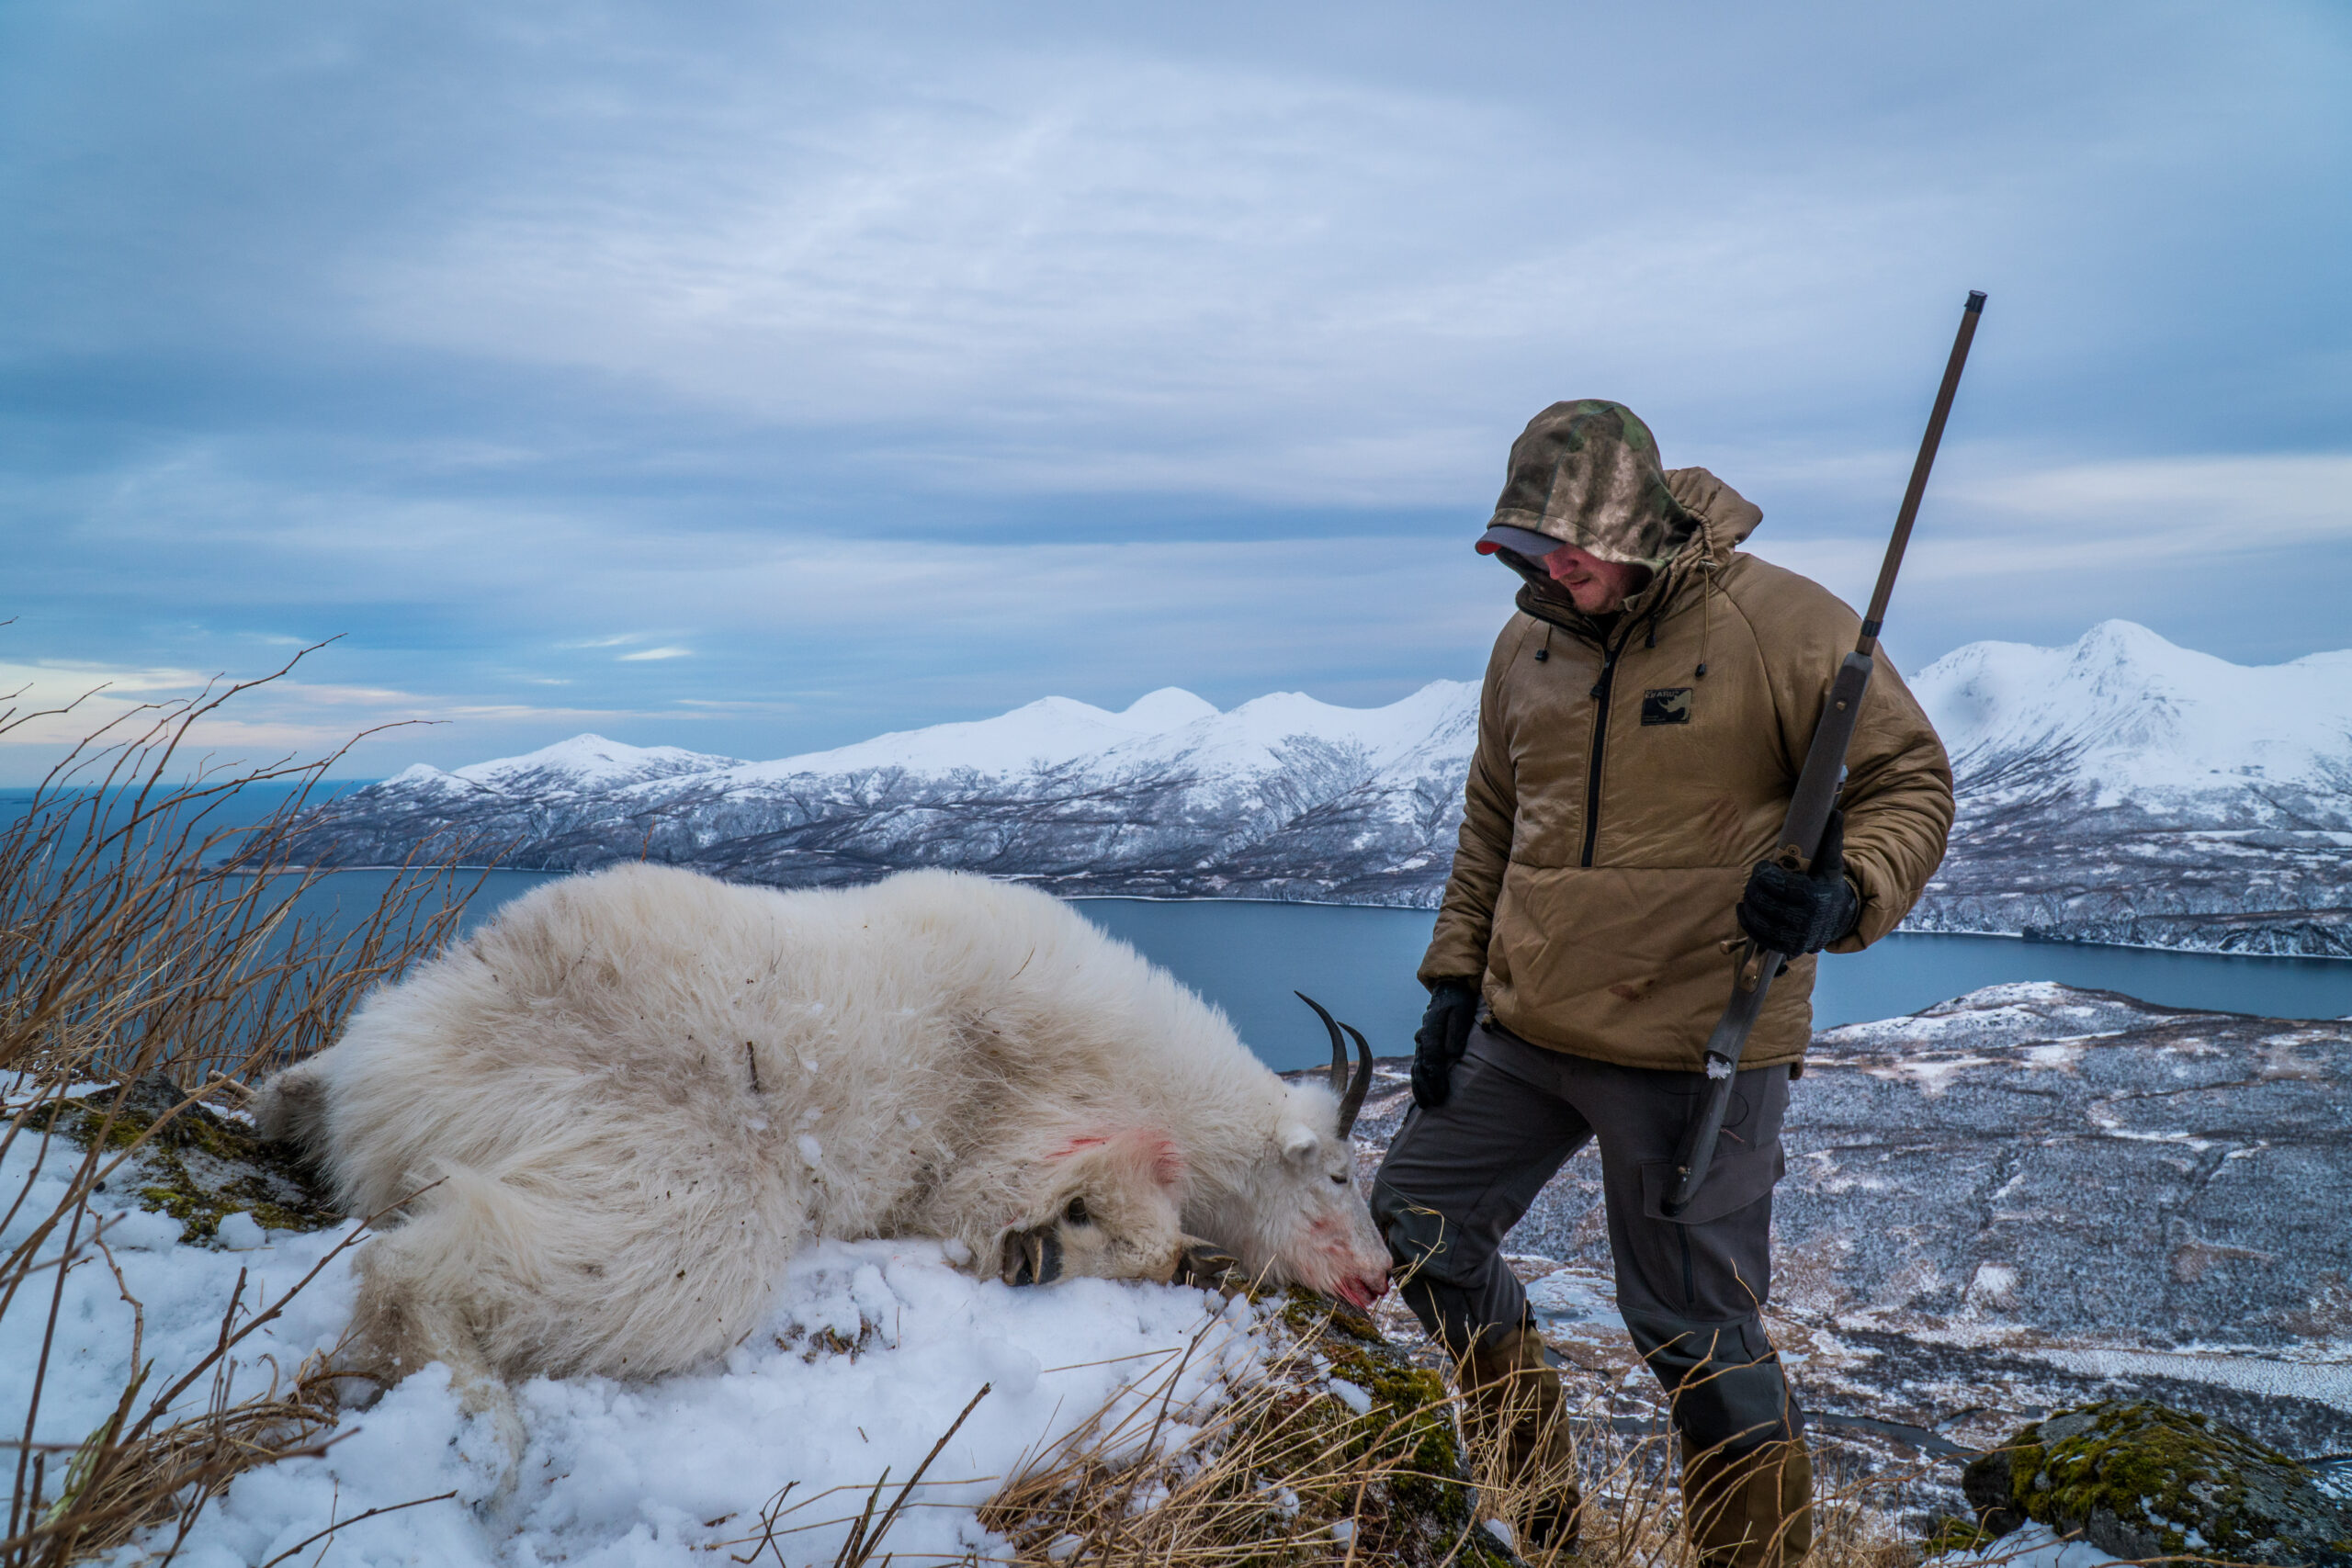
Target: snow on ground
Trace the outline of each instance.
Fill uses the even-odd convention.
[[[1131,1408],[1157,1393],[1188,1346],[1199,1342],[1174,1385],[1165,1446],[1216,1404],[1226,1383],[1261,1366],[1266,1342],[1249,1334],[1255,1309],[1192,1290],[1083,1280],[1019,1291],[952,1269],[932,1241],[823,1243],[794,1261],[769,1324],[709,1371],[648,1383],[536,1379],[517,1391],[529,1446],[512,1477],[490,1422],[464,1417],[438,1367],[403,1382],[369,1410],[346,1416],[328,1452],[246,1473],[204,1514],[175,1561],[190,1568],[265,1562],[336,1519],[454,1490],[458,1497],[357,1523],[335,1538],[339,1564],[708,1564],[714,1545],[758,1537],[762,1506],[791,1483],[777,1539],[786,1562],[830,1562],[872,1484],[888,1469],[896,1491],[984,1383],[992,1389],[933,1464],[919,1501],[890,1534],[887,1550],[910,1564],[989,1548],[972,1510],[1030,1457],[1115,1400]],[[249,1269],[248,1299],[276,1303],[345,1233],[270,1233],[241,1252],[177,1245],[177,1224],[106,1194],[93,1203],[130,1291],[145,1307],[144,1351],[164,1378],[193,1363],[212,1342],[239,1268]],[[36,1438],[77,1442],[108,1414],[130,1371],[130,1314],[103,1260],[91,1254],[69,1271]],[[273,1360],[289,1374],[306,1354],[331,1344],[348,1318],[353,1291],[347,1250],[246,1347],[236,1387],[258,1392]],[[42,1272],[0,1319],[0,1408],[20,1410],[28,1396],[54,1275]],[[0,1242],[14,1246],[62,1189],[44,1172]],[[32,1163],[22,1145],[0,1164],[0,1192],[13,1198]],[[183,1404],[197,1409],[208,1390],[200,1382]]]
[[[1929,1559],[1927,1568],[1975,1568],[1979,1564],[1996,1568],[2100,1568],[2123,1562],[2083,1540],[2061,1540],[2047,1526],[2030,1525],[1987,1545],[1980,1551],[1940,1555]]]
[[[2352,1364],[2211,1352],[2159,1352],[2124,1348],[2029,1348],[2023,1352],[2070,1371],[2098,1378],[2158,1377],[2213,1384],[2266,1395],[2307,1399],[2352,1412]]]

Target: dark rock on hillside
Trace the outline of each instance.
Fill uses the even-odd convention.
[[[894,767],[777,778],[713,777],[581,785],[539,793],[481,790],[385,781],[322,806],[288,847],[297,860],[324,865],[379,865],[447,860],[526,870],[579,871],[640,857],[738,881],[788,887],[853,885],[919,866],[956,869],[1030,882],[1067,897],[1252,897],[1433,908],[1442,888],[1462,813],[1458,772],[1385,768],[1360,749],[1300,737],[1281,746],[1280,770],[1237,778],[1182,757],[1144,759],[1114,773],[1075,763],[998,773],[966,768],[932,773]]]
[[[2284,956],[2352,957],[2352,774],[2333,789],[2251,784],[2191,801],[2117,799],[2062,752],[1957,758],[1959,809],[1946,861],[1906,921],[1909,930],[2016,932],[2037,940],[2113,943]]]
[[[2133,1562],[2183,1557],[2301,1568],[2352,1568],[2352,1509],[2324,1493],[2311,1470],[2220,1420],[2149,1403],[2101,1403],[2055,1415],[2025,1427],[1967,1468],[1962,1486],[1985,1531],[2005,1536],[2031,1519],[2064,1535],[2080,1534],[2107,1553]]]

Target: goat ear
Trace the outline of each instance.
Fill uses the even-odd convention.
[[[1300,1123],[1293,1123],[1281,1130],[1281,1148],[1285,1160],[1295,1164],[1303,1162],[1312,1156],[1319,1145],[1320,1139],[1311,1128]]]
[[[1182,1149],[1167,1133],[1158,1128],[1132,1127],[1072,1136],[1046,1153],[1047,1160],[1059,1160],[1088,1150],[1107,1148],[1116,1156],[1137,1167],[1148,1166],[1155,1182],[1163,1188],[1174,1189],[1184,1182],[1189,1167]]]
[[[1165,1190],[1182,1186],[1187,1173],[1187,1163],[1182,1150],[1166,1132],[1157,1128],[1140,1127],[1125,1130],[1115,1137],[1121,1150],[1139,1167],[1148,1165],[1154,1181]]]
[[[1154,1179],[1161,1187],[1171,1189],[1182,1185],[1187,1173],[1187,1163],[1182,1151],[1170,1136],[1156,1131],[1147,1131],[1139,1134],[1149,1153]]]

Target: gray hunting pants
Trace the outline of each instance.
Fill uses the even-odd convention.
[[[1376,1174],[1371,1205],[1395,1259],[1409,1274],[1401,1292],[1427,1331],[1459,1359],[1480,1335],[1505,1333],[1528,1318],[1525,1292],[1499,1255],[1506,1235],[1567,1159],[1597,1135],[1620,1309],[1635,1346],[1671,1396],[1674,1426],[1695,1447],[1736,1452],[1800,1435],[1804,1420],[1758,1315],[1769,1294],[1770,1192],[1783,1168],[1779,1136],[1789,1094],[1786,1066],[1741,1071],[1708,1180],[1680,1222],[1661,1215],[1679,1142],[1704,1091],[1703,1075],[1629,1068],[1544,1050],[1482,1022],[1451,1077],[1451,1098],[1438,1110],[1411,1109]]]

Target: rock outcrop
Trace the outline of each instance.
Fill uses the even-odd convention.
[[[2030,1521],[2084,1539],[2115,1557],[2136,1562],[2177,1558],[2275,1565],[2278,1568],[2352,1568],[2352,1509],[2324,1494],[2310,1469],[2222,1421],[2150,1403],[2102,1403],[2059,1413],[2027,1427],[1967,1468],[1962,1487],[1984,1530],[1997,1538]]]

